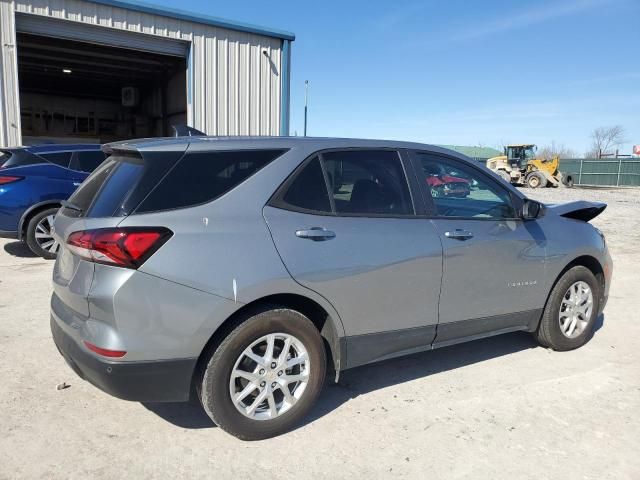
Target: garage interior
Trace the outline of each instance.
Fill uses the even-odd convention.
[[[25,145],[40,143],[100,143],[135,138],[173,135],[171,125],[187,124],[187,110],[186,59],[183,57],[18,32],[17,37],[17,48],[22,140]]]

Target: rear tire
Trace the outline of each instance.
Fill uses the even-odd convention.
[[[558,351],[565,351],[577,348],[585,344],[592,335],[596,319],[599,312],[600,286],[594,274],[584,266],[576,266],[565,272],[555,285],[551,292],[541,320],[535,335],[540,344]]]
[[[46,259],[55,259],[59,248],[57,241],[55,241],[51,231],[53,224],[53,220],[60,207],[55,207],[44,210],[36,214],[28,221],[26,233],[26,243],[30,250],[35,254]]]
[[[213,422],[229,433],[243,440],[257,440],[273,437],[287,432],[301,421],[314,404],[323,386],[326,372],[326,356],[323,341],[317,329],[309,319],[297,311],[278,307],[257,312],[238,325],[218,346],[208,360],[197,388],[202,405]],[[270,339],[274,339],[271,343],[273,353],[269,353]]]

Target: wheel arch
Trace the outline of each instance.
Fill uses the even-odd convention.
[[[546,307],[552,292],[558,282],[567,271],[576,266],[582,266],[590,270],[596,278],[600,287],[599,298],[601,306],[604,299],[605,287],[605,281],[604,269],[601,263],[594,256],[588,255],[581,255],[568,262],[555,278],[549,289],[543,311]],[[537,329],[541,319],[540,317],[532,330]]]
[[[556,278],[553,285],[555,285],[564,273],[575,266],[582,266],[590,270],[596,278],[601,288],[600,294],[602,295],[605,290],[605,280],[604,269],[601,263],[594,257],[590,255],[583,255],[574,259],[566,265]]]
[[[19,222],[18,227],[18,240],[23,240],[30,218],[42,211],[47,209],[56,207],[60,208],[62,205],[62,200],[53,199],[39,202],[29,207],[22,215]]]
[[[228,317],[215,331],[208,340],[198,358],[194,372],[194,382],[203,374],[207,359],[228,334],[236,327],[250,317],[262,311],[277,308],[288,308],[300,312],[312,321],[322,336],[327,358],[331,359],[333,368],[336,373],[336,378],[346,361],[346,344],[344,334],[341,330],[339,321],[328,310],[315,300],[297,293],[280,293],[266,296],[256,299],[244,305]]]

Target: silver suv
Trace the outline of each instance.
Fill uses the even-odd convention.
[[[50,320],[53,337],[64,358],[81,377],[118,398],[140,401],[187,401],[193,391],[214,423],[241,439],[259,439],[281,434],[299,423],[317,399],[328,370],[336,380],[341,371],[364,364],[506,332],[529,331],[542,345],[558,350],[576,349],[588,340],[607,299],[612,266],[603,235],[587,222],[605,208],[604,204],[581,202],[551,206],[534,202],[483,167],[452,151],[421,144],[350,139],[193,137],[139,141],[107,145],[108,159],[86,180],[56,216],[54,230],[61,247],[54,269]]]

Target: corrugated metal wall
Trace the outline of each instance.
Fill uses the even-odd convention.
[[[191,42],[188,104],[188,117],[192,126],[211,135],[280,135],[282,39],[205,25],[173,18],[78,0],[0,0],[0,146],[21,144],[15,36],[15,12],[39,15],[87,24],[179,39]]]
[[[19,103],[18,94],[17,57],[15,43],[14,3],[0,0],[0,147],[21,144]]]

